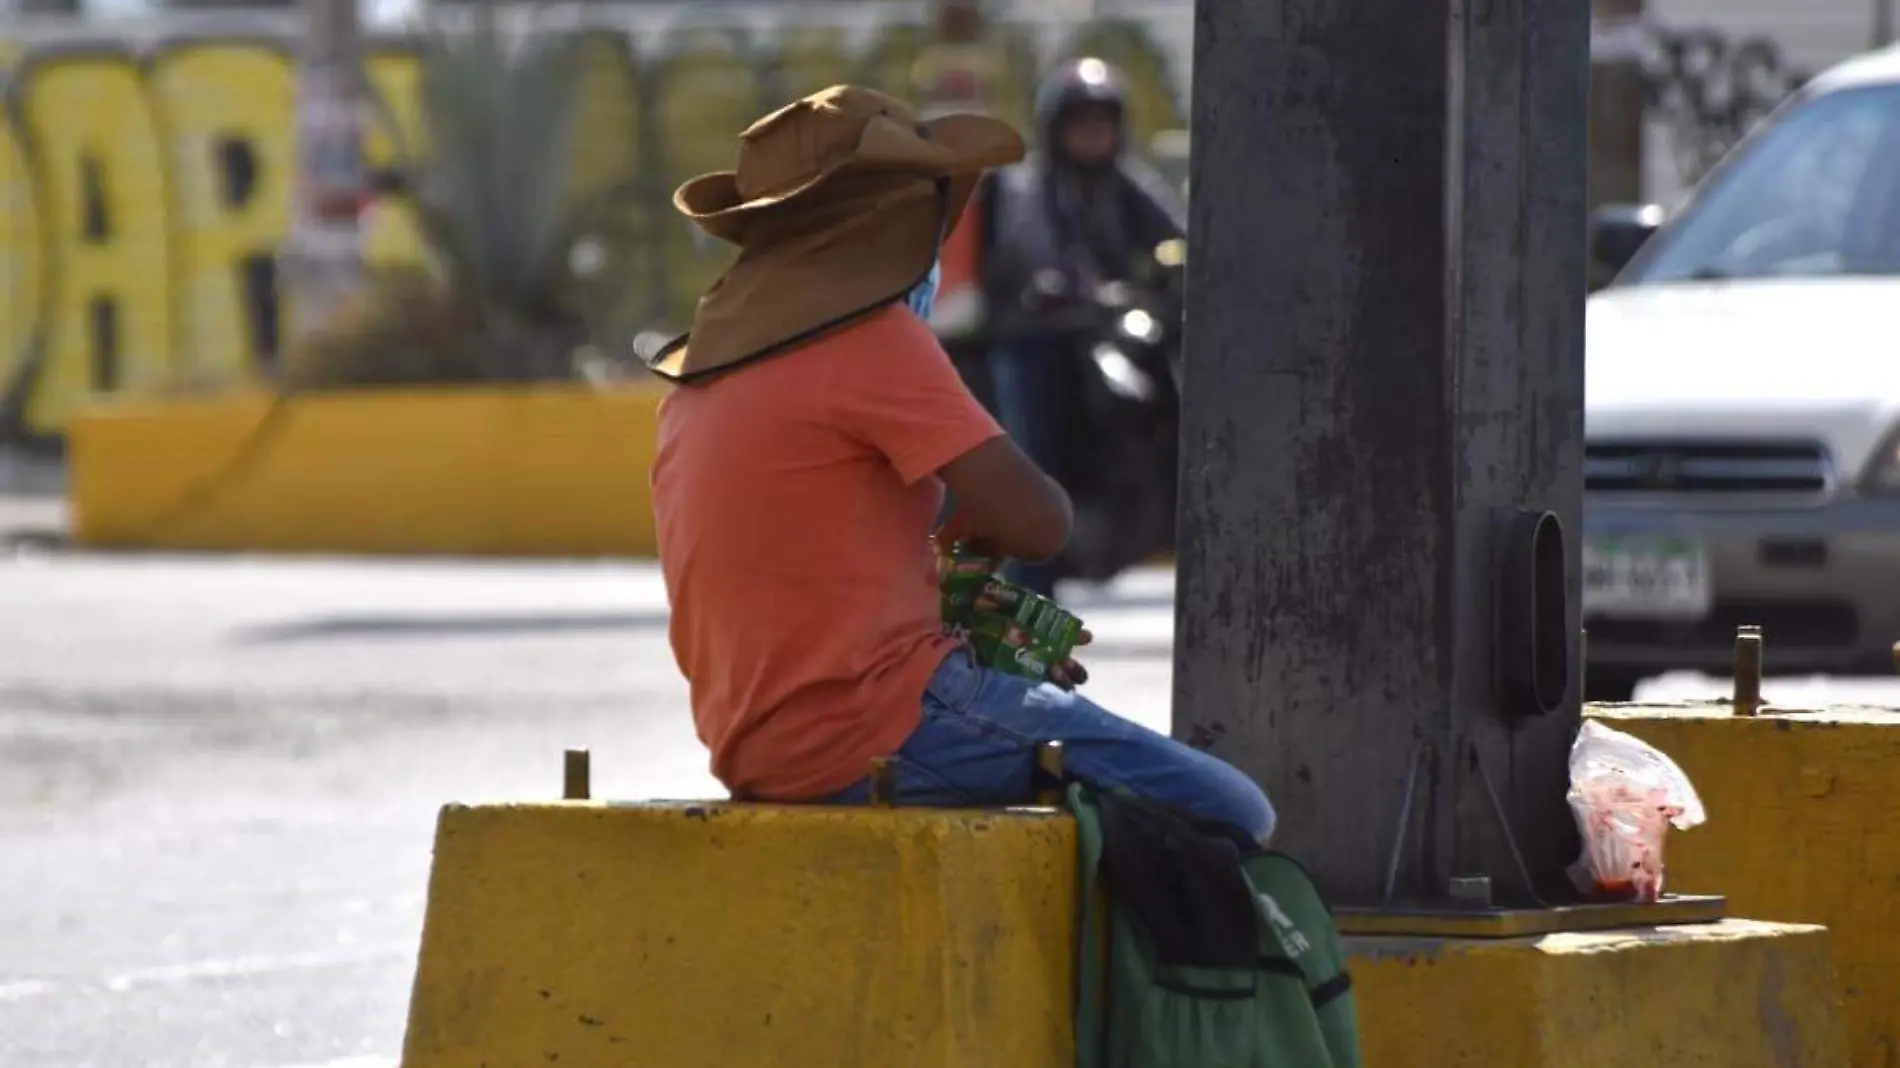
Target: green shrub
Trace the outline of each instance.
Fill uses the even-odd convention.
[[[402,184],[418,223],[429,261],[425,268],[376,271],[354,304],[294,348],[286,362],[285,387],[303,389],[451,382],[566,380],[577,376],[577,354],[624,351],[630,343],[624,306],[631,295],[633,272],[644,250],[637,224],[639,191],[631,177],[599,189],[577,190],[573,181],[585,30],[503,27],[497,0],[458,9],[469,17],[466,27],[429,26],[421,36],[419,104],[424,147],[407,165]]]

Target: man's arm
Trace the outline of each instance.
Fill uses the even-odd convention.
[[[941,476],[954,495],[960,512],[952,529],[939,536],[967,536],[991,553],[1026,560],[1045,559],[1059,552],[1069,537],[1071,516],[1068,498],[1010,439],[970,393],[934,336],[908,309],[892,307],[867,319],[850,345],[831,356],[825,394],[836,423],[883,454],[906,485]]]
[[[957,511],[939,536],[946,543],[967,539],[986,553],[1034,562],[1055,557],[1068,542],[1073,526],[1072,505],[1066,492],[1039,468],[1006,436],[991,438],[948,463],[939,472],[957,503]]]

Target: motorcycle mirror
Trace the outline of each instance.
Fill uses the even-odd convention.
[[[1164,267],[1175,268],[1184,265],[1186,256],[1186,245],[1184,240],[1176,238],[1165,241],[1155,247],[1153,255],[1155,261]]]

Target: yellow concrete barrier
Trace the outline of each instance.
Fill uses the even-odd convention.
[[[1071,1063],[1076,874],[1074,822],[1058,813],[579,802],[541,805],[446,807],[441,816],[403,1062],[406,1068],[464,1068],[557,1063],[565,1068],[786,1068],[829,1065],[917,1068],[1067,1068]],[[1494,940],[1350,939],[1368,1065],[1374,1068],[1609,1068],[1627,1065],[1728,1068],[1843,1068],[1845,1062],[1827,931],[1736,920],[1716,924]]]
[[[1350,939],[1353,973],[1361,1001],[1364,1061],[1374,1068],[1602,1068],[1644,1065],[1673,1068],[1843,1068],[1847,1063],[1825,929],[1730,920],[1719,923],[1500,940],[1371,938]]]
[[[655,555],[656,547],[649,483],[662,387],[642,386],[604,390],[579,387],[371,390],[280,399],[256,393],[196,400],[110,402],[89,407],[74,418],[69,437],[69,486],[75,540],[89,546],[376,554],[425,553],[540,556]]]
[[[536,1065],[680,1068],[813,1068],[824,1065],[888,1068],[1056,1068],[1072,1064],[1073,902],[1076,886],[1074,822],[1050,814],[680,805],[570,805],[449,807],[440,816],[425,926],[403,1057],[404,1068]]]
[[[1666,856],[1669,889],[1724,893],[1737,913],[1773,920],[1825,924],[1833,933],[1852,1063],[1870,1068],[1900,1064],[1900,903],[1900,821],[1892,816],[1900,793],[1900,712],[1855,709],[1738,718],[1725,706],[1606,706],[1590,710],[1598,719],[1656,745],[1678,762],[1693,781],[1710,814],[1708,824],[1669,840]]]

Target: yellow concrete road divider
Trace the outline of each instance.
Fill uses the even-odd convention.
[[[1353,972],[1362,1007],[1367,1068],[1637,1068],[1809,1068],[1848,1065],[1831,963],[1829,932],[1819,927],[1727,920],[1714,923],[1503,939],[1352,938]]]
[[[1076,858],[1073,820],[1057,812],[755,806],[721,803],[618,804],[572,801],[537,805],[450,806],[441,813],[403,1062],[405,1068],[559,1064],[563,1068],[808,1068],[819,1065],[919,1068],[1069,1068],[1073,1061]],[[1846,1068],[1826,930],[1732,920],[1719,923],[1513,939],[1350,938],[1367,1065],[1376,1068],[1598,1068],[1629,1065],[1722,1068]]]
[[[403,1057],[405,1068],[560,1064],[561,1068],[813,1068],[832,1065],[889,1068],[1053,1068],[1072,1064],[1073,903],[1077,883],[1074,821],[1052,815],[687,804],[622,806],[564,802],[540,806],[448,807],[440,817],[424,932]]]
[[[1893,813],[1900,800],[1900,711],[1867,709],[1786,712],[1767,705],[1756,716],[1735,716],[1728,705],[1641,706],[1595,706],[1589,713],[1666,751],[1688,774],[1709,811],[1709,822],[1687,834],[1670,836],[1665,856],[1667,888],[1684,893],[1721,892],[1738,913],[1778,921],[1825,924],[1832,933],[1852,1062],[1856,1067],[1877,1068],[1900,1064],[1900,830]]]
[[[75,541],[91,547],[368,554],[453,554],[503,556],[653,556],[657,552],[649,484],[662,386],[642,385],[605,389],[570,387],[364,390],[290,397],[253,393],[192,400],[106,402],[81,410],[69,434],[69,491]]]

